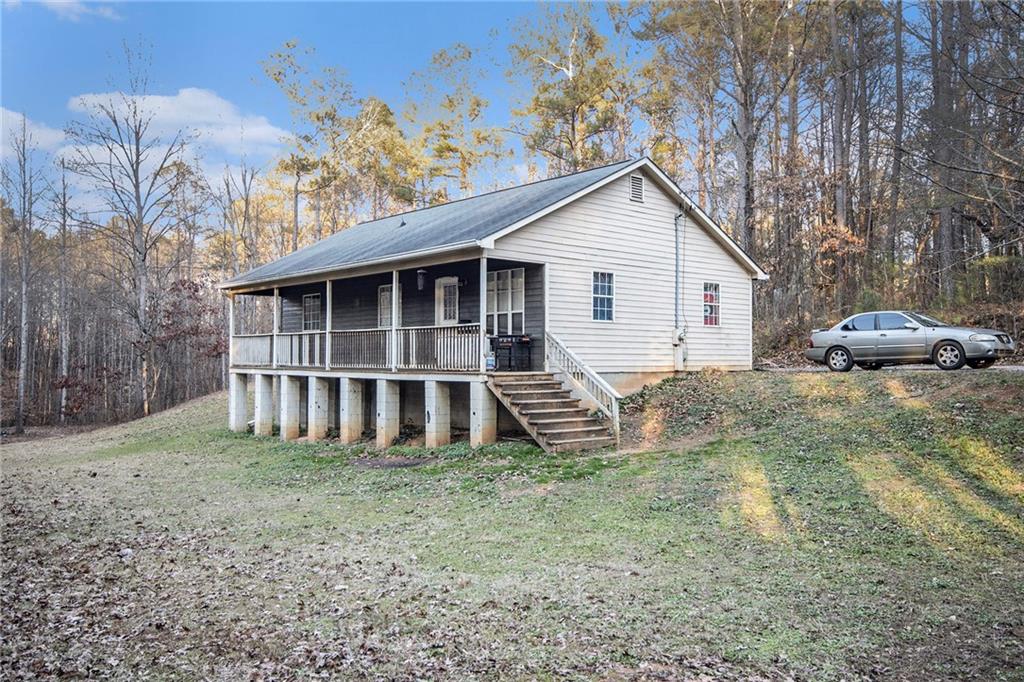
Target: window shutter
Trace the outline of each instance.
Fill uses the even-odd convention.
[[[644,202],[644,180],[643,176],[637,175],[631,175],[629,189],[631,201],[640,202]]]

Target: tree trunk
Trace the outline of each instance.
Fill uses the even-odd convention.
[[[867,254],[873,253],[874,247],[872,203],[870,177],[869,106],[869,93],[867,85],[868,71],[867,66],[870,61],[863,10],[858,8],[856,18],[857,57],[858,119],[858,185],[859,231],[865,245]]]
[[[951,72],[950,56],[953,52],[953,29],[955,4],[943,1],[938,7],[939,36],[935,36],[935,31],[933,27],[932,63],[933,69],[933,114],[935,119],[934,134],[935,153],[937,165],[939,207],[938,211],[939,221],[936,248],[938,259],[938,276],[939,294],[947,303],[952,299],[953,291],[952,267],[953,241],[952,207],[948,189],[952,176],[949,166],[951,125],[952,121]]]
[[[904,83],[903,79],[904,61],[903,28],[903,0],[895,0],[894,13],[895,69],[895,116],[893,136],[894,141],[890,185],[890,216],[887,227],[886,254],[890,263],[890,278],[895,274],[894,270],[899,261],[897,256],[898,242],[898,231],[901,171],[903,154],[904,116]]]
[[[293,252],[298,250],[299,236],[299,190],[301,175],[296,171],[295,179],[293,187],[292,206],[293,219],[292,248]]]
[[[67,235],[68,227],[68,202],[66,173],[62,162],[61,192],[60,203],[60,255],[59,288],[60,360],[60,375],[61,385],[59,399],[59,419],[61,424],[66,424],[67,420],[68,392],[67,382],[69,377],[70,357],[70,315],[68,297],[67,277],[68,269]]]
[[[33,201],[31,183],[28,186],[27,213],[23,214],[20,236],[19,272],[20,278],[20,316],[16,414],[15,433],[23,433],[25,424],[27,382],[29,367],[29,333],[30,319],[29,282],[31,274],[31,259],[30,255],[31,235],[31,214]]]

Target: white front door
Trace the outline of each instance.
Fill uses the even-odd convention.
[[[459,321],[459,290],[457,277],[443,277],[435,280],[435,326],[448,326],[457,325]]]

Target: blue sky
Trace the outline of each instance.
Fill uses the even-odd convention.
[[[437,3],[127,2],[88,4],[77,2],[4,0],[2,15],[2,77],[0,93],[5,129],[20,121],[10,112],[24,112],[43,147],[58,147],[59,130],[75,112],[68,104],[83,94],[109,92],[123,85],[122,44],[147,45],[151,51],[150,93],[166,97],[165,108],[179,112],[165,123],[195,122],[212,130],[204,152],[212,163],[227,161],[244,149],[257,163],[270,152],[269,140],[290,127],[289,103],[263,74],[259,63],[290,38],[317,49],[316,61],[345,69],[359,96],[376,95],[398,108],[404,99],[403,83],[413,71],[424,68],[435,51],[461,41],[505,60],[510,28],[539,11],[536,3]],[[495,78],[482,86],[482,94],[492,101],[497,123],[506,123],[510,89],[499,68],[492,68]],[[225,140],[244,125],[248,139]]]

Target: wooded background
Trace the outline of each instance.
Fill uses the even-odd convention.
[[[808,330],[860,309],[903,306],[970,323],[1000,326],[1020,338],[1024,303],[1024,2],[821,2],[718,0],[710,2],[540,6],[533,21],[518,28],[508,52],[461,44],[437,52],[432,61],[406,77],[406,101],[387,102],[355,92],[339,68],[312,69],[313,47],[289,42],[262,63],[269,87],[278,87],[295,109],[288,153],[259,168],[240,158],[216,178],[202,171],[201,148],[187,128],[170,137],[151,132],[146,59],[162,57],[125,49],[121,91],[67,124],[65,152],[53,158],[41,154],[25,128],[5,129],[14,153],[4,160],[0,275],[4,425],[105,422],[138,416],[223,387],[226,368],[226,303],[215,283],[363,220],[645,154],[653,158],[772,275],[756,289],[755,332],[759,358],[794,356]],[[511,111],[497,111],[479,95],[479,82],[507,78],[518,98]]]

